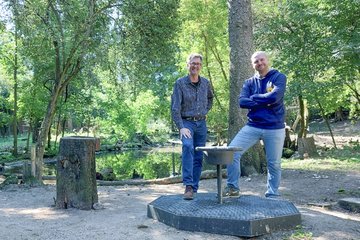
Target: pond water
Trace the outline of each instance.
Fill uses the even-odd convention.
[[[162,178],[181,174],[181,150],[176,148],[175,149],[169,148],[159,148],[149,151],[126,151],[114,154],[104,154],[96,156],[96,163],[97,171],[107,168],[112,168],[118,180],[138,178],[151,179]],[[203,163],[203,170],[215,169],[215,166],[207,165],[205,161]]]
[[[140,178],[145,179],[151,179],[162,178],[181,174],[181,148],[177,147],[170,147],[166,148],[156,148],[149,150],[131,150],[114,153],[101,153],[96,155],[96,171],[99,172],[107,168],[111,168],[115,174],[117,180]],[[56,175],[56,160],[48,161],[44,164],[43,173],[45,175]],[[23,166],[22,165],[14,166],[8,171],[14,173],[22,173]],[[209,165],[203,160],[203,170],[212,170],[216,169],[213,165]]]

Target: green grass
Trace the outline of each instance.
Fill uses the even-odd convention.
[[[13,148],[13,143],[14,139],[11,135],[11,137],[7,137],[3,138],[0,137],[0,152],[8,151],[11,152]],[[18,148],[24,148],[26,147],[26,143],[27,135],[25,134],[23,135],[19,135],[18,138]]]
[[[18,136],[18,156],[16,157],[12,155],[13,147],[13,139],[12,135],[11,137],[0,138],[0,163],[7,163],[22,160],[27,159],[31,156],[29,156],[29,152],[26,152],[26,150],[27,134],[23,134]],[[52,142],[52,149],[47,149],[45,154],[49,156],[51,156],[56,155],[58,151],[57,148],[54,148],[56,142]],[[57,142],[57,146],[58,148],[58,144]],[[59,137],[58,140],[59,142]]]
[[[327,170],[360,171],[360,147],[358,142],[345,146],[341,149],[330,149],[326,151],[322,150],[321,153],[321,157],[315,158],[310,158],[302,160],[298,159],[282,159],[282,168],[287,169],[310,170],[316,171]]]
[[[300,225],[298,226],[297,226],[295,231],[290,237],[283,239],[286,240],[311,240],[313,239],[313,235],[311,232],[306,232]]]
[[[18,144],[17,142],[18,148],[19,157],[15,157],[12,155],[13,147],[13,137],[10,137],[0,138],[0,163],[4,163],[11,162],[19,160],[21,160],[24,158],[21,153],[23,153],[25,148],[26,148],[26,141],[27,135],[26,134],[22,135],[19,135],[18,138]]]
[[[349,171],[351,170],[356,171],[360,171],[360,161],[359,159],[355,159],[341,160],[334,158],[320,158],[314,159],[308,158],[310,159],[298,160],[300,159],[295,160],[283,159],[282,162],[282,168],[285,169],[309,170],[315,171],[336,170]]]

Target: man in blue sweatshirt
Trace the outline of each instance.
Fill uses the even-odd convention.
[[[285,134],[285,109],[283,101],[286,85],[286,76],[278,71],[269,67],[269,62],[267,54],[261,50],[253,54],[251,58],[252,65],[256,72],[254,76],[244,82],[239,98],[239,107],[248,109],[248,122],[237,134],[228,146],[234,146],[241,147],[243,150],[234,154],[233,163],[227,166],[227,186],[223,193],[223,197],[239,197],[240,160],[243,153],[260,140],[263,140],[265,148],[268,172],[267,179],[267,190],[264,197],[271,197],[275,198],[280,196],[278,189],[280,184],[281,174],[281,158]]]

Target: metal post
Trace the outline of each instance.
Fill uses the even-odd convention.
[[[220,164],[217,164],[217,179],[218,195],[218,203],[221,204],[222,204],[223,201],[222,200],[222,174],[221,170],[222,168]]]
[[[176,172],[175,174],[175,153],[174,152],[175,144],[173,141],[172,145],[172,149],[173,147],[172,152],[172,176],[175,176]]]

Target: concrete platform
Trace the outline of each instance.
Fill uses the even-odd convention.
[[[155,219],[163,223],[181,230],[206,232],[219,234],[252,237],[261,235],[280,230],[290,229],[301,224],[301,216],[298,210],[292,203],[285,200],[270,199],[247,195],[236,198],[224,199],[223,205],[218,203],[215,193],[198,193],[195,199],[190,201],[183,200],[181,195],[170,195],[161,197],[148,204],[147,213],[148,217]]]
[[[343,208],[353,212],[360,212],[360,198],[343,198],[338,201],[338,204]]]

